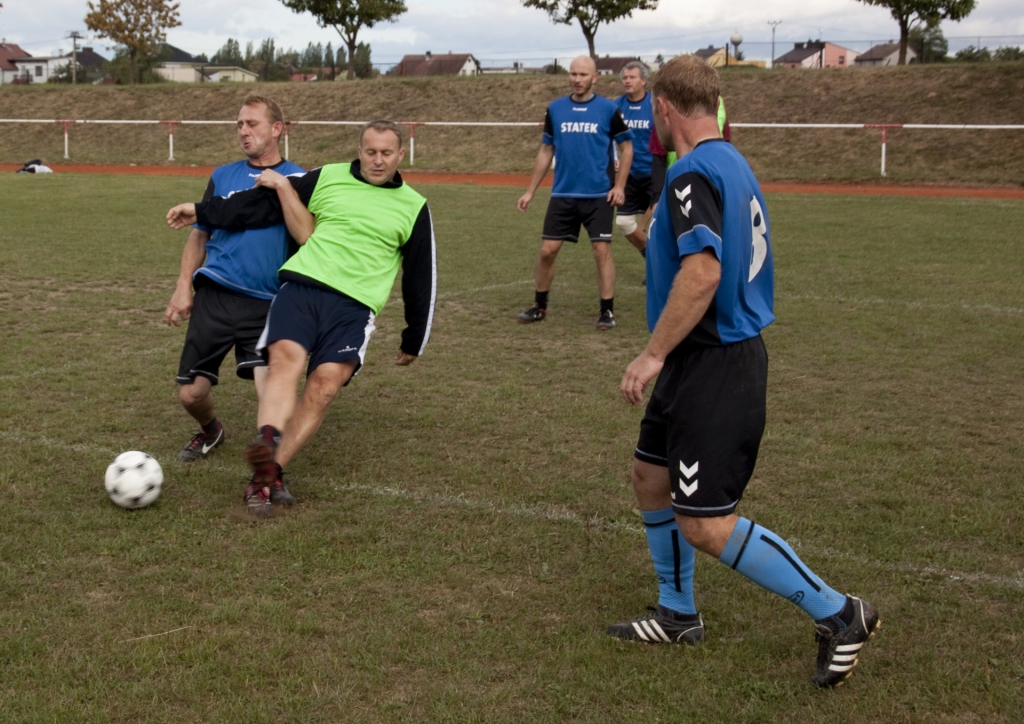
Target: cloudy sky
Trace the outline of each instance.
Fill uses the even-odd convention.
[[[888,11],[852,0],[735,0],[710,4],[680,0],[661,0],[657,10],[636,13],[633,18],[599,28],[595,44],[599,54],[666,56],[714,44],[720,46],[737,29],[744,38],[741,48],[750,59],[771,57],[771,21],[782,21],[776,32],[776,57],[792,46],[791,42],[820,37],[857,50],[898,36],[898,30]],[[530,65],[547,63],[551,57],[569,58],[587,49],[578,26],[553,25],[542,11],[522,7],[518,0],[405,0],[409,10],[395,22],[364,31],[359,38],[371,43],[373,63],[396,63],[405,53],[471,52],[487,66],[521,60]],[[256,41],[271,37],[280,47],[304,48],[310,42],[341,44],[335,30],[319,28],[310,14],[294,14],[278,0],[179,0],[182,26],[168,31],[168,42],[191,53],[212,55],[229,38]],[[0,36],[18,44],[35,56],[70,51],[70,41],[61,38],[73,29],[89,35],[82,20],[87,12],[86,0],[4,0],[0,15]],[[1024,45],[1024,4],[1019,0],[978,0],[976,9],[964,22],[943,24],[952,51],[979,42],[993,48],[1003,45]],[[109,56],[109,41],[93,40],[98,51]]]

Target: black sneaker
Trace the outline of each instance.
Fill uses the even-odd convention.
[[[536,304],[518,315],[518,319],[519,323],[529,323],[538,322],[544,320],[546,316],[547,309]]]
[[[853,622],[842,631],[834,632],[825,624],[816,623],[816,639],[819,645],[815,676],[811,679],[815,685],[825,688],[840,686],[852,673],[853,668],[857,665],[859,652],[863,645],[874,636],[876,631],[881,625],[877,610],[872,606],[858,598],[851,596],[847,598],[853,606],[854,612]]]
[[[295,497],[291,494],[284,482],[284,474],[281,470],[275,477],[274,481],[270,487],[270,501],[276,505],[294,505],[296,501]]]
[[[201,429],[179,453],[177,458],[184,462],[192,462],[199,459],[204,458],[215,448],[219,446],[223,443],[225,436],[224,428],[223,424],[218,421],[217,431],[215,435],[210,435]]]
[[[262,485],[257,480],[254,474],[243,494],[243,499],[246,504],[248,513],[256,517],[267,517],[272,514],[271,487]]]
[[[616,325],[615,314],[610,310],[606,310],[601,313],[597,322],[597,329],[605,331],[614,328]]]
[[[704,624],[699,614],[681,614],[659,605],[656,609],[648,606],[649,614],[628,622],[613,624],[607,627],[606,633],[611,636],[625,640],[638,641],[649,643],[672,643],[694,645],[702,641],[704,634]]]

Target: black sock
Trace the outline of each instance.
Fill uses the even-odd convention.
[[[535,291],[535,302],[538,307],[546,310],[548,307],[548,301],[549,291]]]
[[[203,432],[207,435],[212,437],[217,435],[219,429],[220,423],[218,419],[215,416],[210,422],[206,424],[201,426]]]
[[[602,314],[607,311],[609,312],[613,312],[614,302],[614,298],[607,299],[600,299],[600,310]]]

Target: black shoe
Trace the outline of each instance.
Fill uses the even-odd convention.
[[[650,613],[632,621],[614,624],[607,627],[606,634],[620,639],[650,643],[672,643],[694,645],[702,641],[704,634],[704,624],[699,614],[680,614],[660,605],[656,608],[648,607]]]
[[[284,474],[281,470],[275,477],[274,481],[270,487],[270,501],[276,505],[294,505],[296,501],[295,497],[291,494],[284,482]]]
[[[267,517],[272,514],[271,487],[262,485],[257,480],[254,474],[243,494],[243,499],[246,504],[248,513],[256,517]]]
[[[872,606],[858,598],[850,596],[848,598],[854,609],[853,622],[842,631],[834,632],[826,625],[818,623],[816,637],[819,647],[815,674],[812,680],[815,685],[825,688],[840,686],[852,673],[853,668],[857,665],[859,652],[863,645],[874,636],[876,631],[881,625],[877,610]]]
[[[597,322],[597,328],[604,331],[612,329],[616,326],[615,314],[610,310],[606,310],[601,313]]]
[[[546,318],[547,309],[536,304],[518,315],[518,319],[519,323],[530,323],[542,321]]]
[[[201,429],[179,453],[177,458],[184,462],[192,462],[199,459],[204,458],[215,448],[219,446],[223,443],[225,436],[224,428],[223,424],[218,421],[218,427],[215,435],[210,435]]]

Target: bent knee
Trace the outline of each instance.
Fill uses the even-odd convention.
[[[617,214],[616,219],[616,224],[625,236],[628,236],[637,230],[638,226],[636,218],[636,215],[628,214]]]

